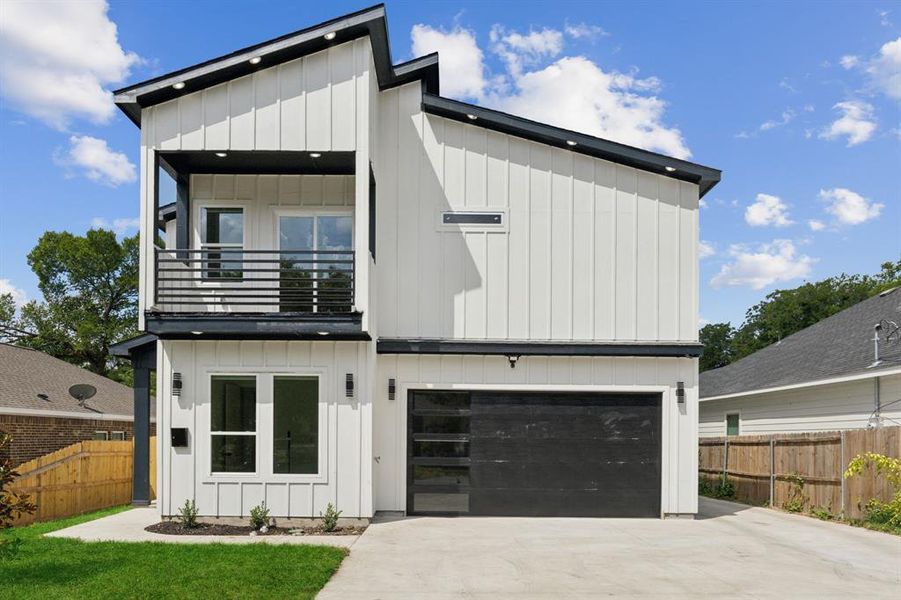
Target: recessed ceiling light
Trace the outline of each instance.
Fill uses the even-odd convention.
[[[329,335],[329,332],[325,331],[320,331],[316,333],[321,336],[325,336]]]
[[[191,331],[190,333],[196,336],[202,335],[203,332],[201,331]]]
[[[577,144],[577,142],[572,140],[566,140],[566,144],[569,146],[576,146]]]
[[[174,84],[173,83],[172,87],[177,90],[180,90],[184,88],[185,87],[185,83],[183,82],[178,82]]]
[[[475,115],[473,114],[468,114],[466,115],[469,120],[476,120],[479,118]]]
[[[669,166],[665,166],[665,170],[668,172],[675,172],[677,168]]]
[[[227,153],[225,152],[217,152],[214,154],[218,157],[223,158],[227,156]]]
[[[262,60],[260,56],[256,56],[249,59],[249,63],[253,65],[259,64]]]
[[[317,152],[312,152],[308,155],[312,158],[317,159],[315,158],[319,158],[323,155],[321,153]]]
[[[333,32],[329,32],[324,35],[324,39],[330,41],[336,38],[336,32],[332,31]]]

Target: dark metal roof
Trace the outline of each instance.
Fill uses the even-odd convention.
[[[874,325],[883,319],[901,322],[901,287],[863,301],[738,361],[725,367],[700,373],[699,392],[702,399],[799,384],[859,374],[871,373],[875,374],[882,370],[901,367],[901,342],[880,343],[880,363],[874,367]]]
[[[568,130],[490,109],[424,92],[422,99],[422,108],[424,112],[448,118],[472,125],[478,126],[594,157],[612,161],[699,185],[699,197],[703,197],[721,179],[721,171],[716,169],[615,142]]]
[[[437,55],[429,55],[398,65],[392,63],[386,23],[384,5],[380,4],[340,17],[182,69],[114,91],[115,103],[136,125],[140,126],[142,109],[280,64],[368,35],[371,41],[377,78],[381,90],[421,79],[430,91],[437,93],[439,81]],[[262,58],[258,64],[250,64],[249,60],[256,57]],[[184,83],[184,88],[177,90],[171,87],[177,83]],[[335,33],[334,39],[326,40],[324,34]]]
[[[439,96],[439,59],[436,52],[395,66],[391,58],[384,4],[375,6],[341,17],[189,67],[115,91],[115,102],[136,125],[140,126],[141,109],[191,93],[364,36],[370,37],[378,83],[381,90],[420,80],[423,86],[422,110],[426,112],[531,140],[697,184],[701,198],[722,178],[719,170],[641,149]],[[249,60],[255,57],[261,57],[259,64],[251,65]],[[184,83],[184,88],[177,90],[172,88],[175,83]],[[324,40],[325,33],[335,33],[335,38]],[[575,147],[566,142],[576,142]]]
[[[535,341],[523,342],[503,340],[483,340],[400,338],[380,338],[377,342],[377,352],[381,354],[432,354],[534,356],[643,356],[666,357],[697,357],[701,355],[702,345],[695,343],[615,343]]]

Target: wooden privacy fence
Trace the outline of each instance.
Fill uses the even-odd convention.
[[[734,484],[737,500],[753,504],[783,507],[789,502],[800,502],[803,511],[826,510],[835,517],[842,516],[855,519],[864,517],[863,507],[872,498],[889,501],[894,493],[891,486],[870,467],[860,476],[844,479],[843,473],[851,459],[865,452],[873,452],[893,457],[901,457],[901,426],[818,433],[784,434],[757,436],[737,436],[701,439],[699,443],[699,476],[715,480],[725,476]]]
[[[57,451],[19,465],[16,469],[21,475],[11,485],[11,491],[30,495],[38,508],[34,515],[24,515],[14,523],[18,526],[71,516],[113,506],[128,504],[132,501],[133,441],[91,441],[77,443]],[[156,437],[150,439],[150,466],[151,498],[155,497],[156,477]]]

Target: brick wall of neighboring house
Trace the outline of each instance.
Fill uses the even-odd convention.
[[[54,417],[11,415],[0,415],[0,432],[8,433],[12,437],[12,441],[6,453],[14,466],[60,449],[80,441],[95,439],[95,433],[101,431],[108,432],[109,439],[113,439],[113,432],[124,432],[126,441],[133,439],[133,424],[129,421],[117,421]],[[155,435],[155,424],[151,423],[151,435]]]

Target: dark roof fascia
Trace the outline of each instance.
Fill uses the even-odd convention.
[[[377,354],[430,354],[532,356],[618,356],[641,357],[699,357],[703,349],[703,345],[696,343],[608,343],[576,342],[527,342],[402,338],[379,338],[377,342]]]
[[[174,202],[159,207],[158,213],[157,224],[160,229],[165,229],[166,223],[172,220],[176,219],[176,203]]]
[[[360,313],[337,314],[247,313],[226,313],[220,314],[198,313],[162,313],[148,310],[145,314],[145,326],[148,332],[154,333],[161,339],[204,340],[252,339],[259,340],[279,340],[364,341],[372,339],[362,329],[362,318]]]
[[[720,181],[721,174],[720,170],[611,141],[553,126],[467,103],[438,96],[424,90],[422,97],[422,110],[428,113],[552,146],[633,167],[665,176],[697,184],[699,188],[699,197],[702,197]],[[567,142],[576,142],[575,147]],[[667,171],[669,167],[676,171]]]
[[[368,35],[373,48],[373,58],[380,90],[419,79],[427,82],[429,91],[438,93],[438,61],[427,57],[394,66],[391,60],[384,5],[380,4],[340,17],[188,67],[114,91],[114,101],[131,121],[140,127],[142,108],[148,107],[271,67]],[[251,65],[248,60],[255,57],[263,59],[259,64]],[[182,81],[185,87],[176,91],[172,85]],[[323,36],[332,32],[336,34],[333,40],[325,40]]]

